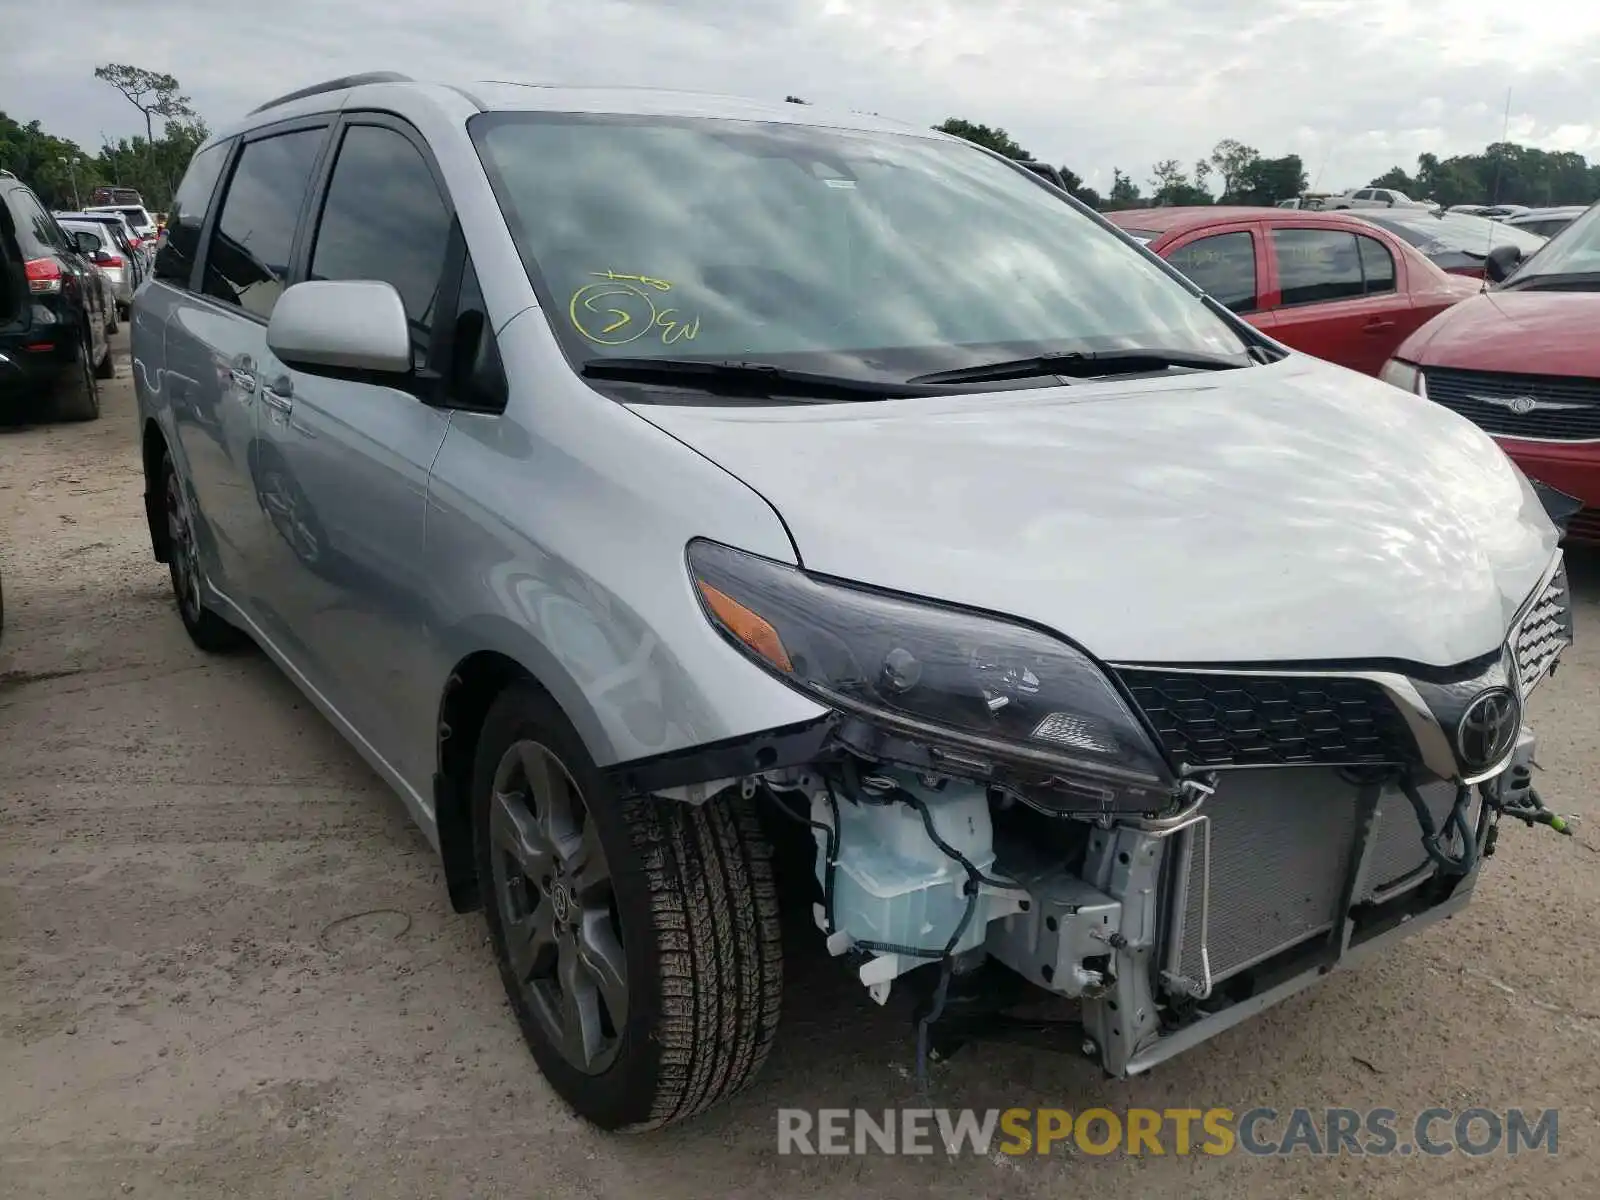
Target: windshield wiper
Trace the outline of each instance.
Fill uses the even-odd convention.
[[[943,395],[949,389],[800,370],[765,363],[739,360],[708,360],[666,357],[595,357],[582,363],[581,372],[585,377],[689,387],[716,393],[728,393],[745,396],[789,396],[838,401]]]
[[[1581,272],[1544,273],[1512,278],[1494,289],[1500,291],[1526,290],[1530,291],[1549,290],[1591,291],[1600,289],[1600,271],[1585,271]]]
[[[996,361],[915,376],[907,382],[913,384],[950,384],[983,382],[1051,375],[1079,378],[1090,378],[1161,371],[1170,368],[1205,370],[1233,369],[1245,365],[1236,357],[1201,352],[1152,349],[1120,349],[1103,351],[1071,351]]]

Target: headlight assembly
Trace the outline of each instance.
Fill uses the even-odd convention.
[[[1422,374],[1419,368],[1413,364],[1397,358],[1390,358],[1379,372],[1379,379],[1409,393],[1423,394]]]
[[[1051,811],[1148,812],[1164,808],[1174,791],[1173,774],[1129,706],[1102,670],[1087,655],[1061,640],[1015,622],[819,579],[796,568],[699,539],[688,546],[689,567],[707,616],[735,647],[772,674],[823,703],[897,735],[992,761],[1052,789]]]

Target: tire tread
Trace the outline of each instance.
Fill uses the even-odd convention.
[[[650,888],[652,918],[658,937],[660,1000],[658,1085],[649,1118],[637,1128],[653,1128],[695,1116],[748,1087],[764,1065],[774,1038],[781,1008],[781,934],[771,852],[750,801],[736,795],[695,807],[643,797],[627,802],[625,817]]]

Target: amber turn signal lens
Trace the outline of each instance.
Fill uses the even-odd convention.
[[[771,664],[786,673],[793,673],[793,665],[775,628],[763,618],[713,586],[698,580],[697,585],[706,602],[720,623],[744,644]]]

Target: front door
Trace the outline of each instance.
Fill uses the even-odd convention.
[[[1259,328],[1271,332],[1275,320],[1267,309],[1265,291],[1267,274],[1259,227],[1255,222],[1244,221],[1204,227],[1201,231],[1179,237],[1161,248],[1161,256],[1215,299]]]
[[[416,686],[425,639],[423,536],[428,475],[449,425],[449,413],[417,398],[422,391],[344,380],[280,368],[261,380],[260,453],[261,502],[277,538],[272,567],[261,575],[260,590],[290,654],[326,699],[391,766],[404,770],[410,752],[397,715]],[[395,285],[413,328],[413,361],[422,368],[428,361],[452,218],[451,208],[420,141],[402,124],[388,117],[359,115],[346,118],[307,255],[307,278],[381,280]]]

